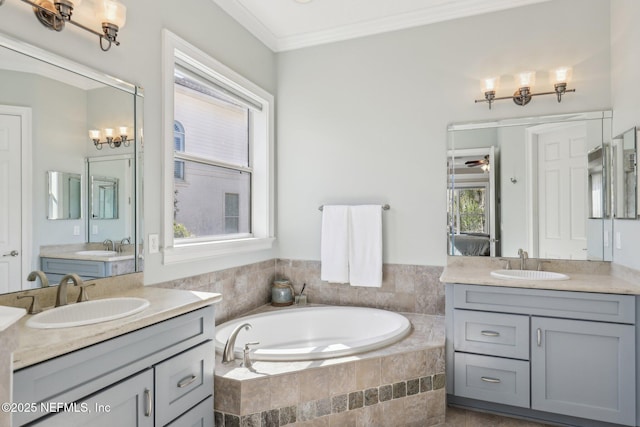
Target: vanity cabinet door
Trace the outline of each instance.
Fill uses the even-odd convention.
[[[31,425],[42,427],[79,427],[83,426],[100,427],[154,427],[153,406],[153,397],[151,393],[153,389],[153,369],[148,369],[115,385],[97,393],[88,398],[70,405],[64,410]]]
[[[535,317],[531,318],[531,405],[532,409],[625,425],[635,425],[636,406],[635,371],[635,327],[631,325]]]

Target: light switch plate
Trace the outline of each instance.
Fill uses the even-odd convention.
[[[149,234],[148,238],[149,246],[149,253],[151,254],[158,253],[159,251],[159,235],[157,234]]]

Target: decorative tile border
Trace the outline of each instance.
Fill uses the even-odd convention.
[[[445,385],[445,373],[440,373],[432,375],[408,380],[338,395],[328,398],[304,402],[297,405],[284,407],[241,416],[215,411],[216,427],[278,427],[311,420],[331,415],[353,411],[387,402],[392,400],[405,399],[411,396],[443,389]],[[441,411],[444,415],[444,407]]]

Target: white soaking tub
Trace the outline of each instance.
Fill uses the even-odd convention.
[[[315,360],[346,356],[377,349],[395,343],[408,335],[411,330],[411,324],[407,318],[397,313],[378,309],[346,306],[313,306],[311,307],[295,308],[266,312],[239,318],[226,322],[216,328],[215,343],[217,352],[221,353],[230,334],[236,327],[248,322],[252,327],[247,332],[244,328],[238,333],[234,348],[235,356],[241,360],[245,342],[260,342],[260,345],[251,346],[251,360],[276,361]]]

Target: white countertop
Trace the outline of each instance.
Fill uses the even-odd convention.
[[[26,314],[26,310],[22,308],[9,307],[5,306],[0,306],[0,333],[16,322]]]
[[[553,268],[548,268],[545,264],[545,269],[569,275],[570,280],[548,280],[538,281],[534,280],[504,279],[494,277],[490,275],[490,271],[504,268],[495,260],[480,261],[476,258],[467,260],[462,257],[450,257],[449,264],[445,268],[440,278],[442,283],[454,283],[539,289],[573,291],[599,293],[621,294],[640,295],[640,283],[613,276],[610,271],[596,263],[589,261],[580,262],[555,261]],[[452,260],[450,258],[461,258]]]
[[[13,366],[16,370],[107,340],[215,303],[221,301],[222,295],[214,293],[178,290],[139,286],[114,295],[105,295],[101,297],[135,297],[144,298],[150,301],[150,306],[142,312],[123,318],[106,322],[83,326],[55,329],[35,329],[25,326],[26,321],[33,316],[27,314],[18,322],[18,347],[13,353],[14,361]]]

